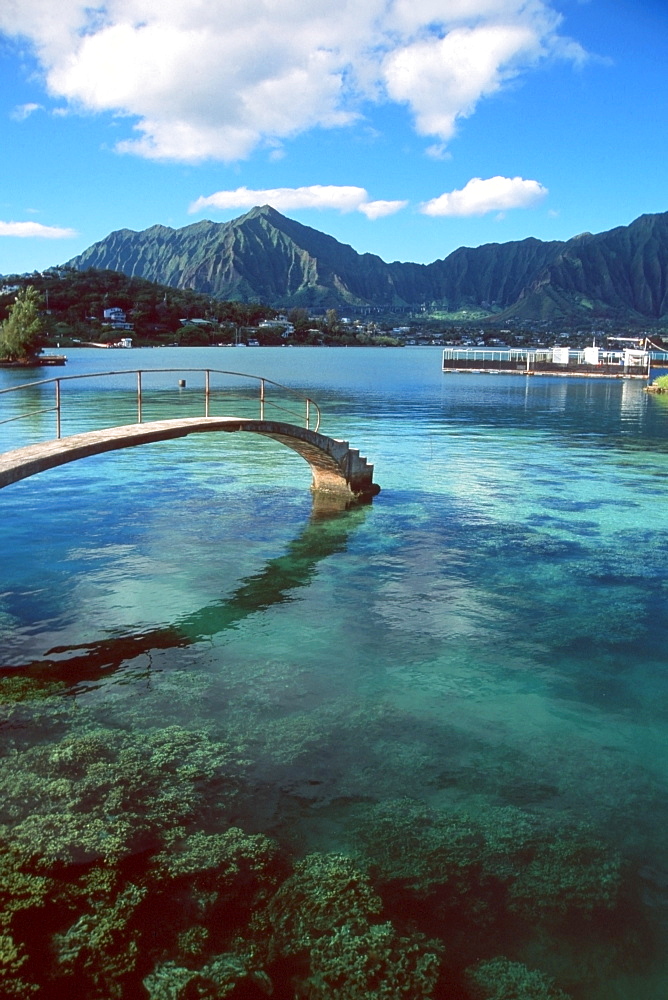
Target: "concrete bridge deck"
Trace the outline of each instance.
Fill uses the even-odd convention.
[[[90,431],[26,446],[0,455],[0,488],[47,470],[85,457],[133,446],[183,437],[193,433],[214,432],[247,432],[260,434],[278,441],[301,455],[311,467],[313,491],[339,494],[354,499],[368,499],[381,490],[373,481],[373,466],[345,441],[340,441],[304,427],[285,422],[229,416],[221,417],[206,416],[145,422]]]

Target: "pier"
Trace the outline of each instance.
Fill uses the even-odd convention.
[[[650,376],[652,357],[649,351],[640,349],[606,350],[593,346],[578,350],[562,347],[542,349],[516,348],[497,349],[489,348],[446,348],[443,352],[442,368],[444,372],[469,373],[490,373],[532,376],[537,375],[570,376],[590,378],[615,378],[647,380]]]

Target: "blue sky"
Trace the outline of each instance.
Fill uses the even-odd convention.
[[[668,1],[652,0],[337,0],[110,0],[97,6],[76,0],[2,0],[0,20],[0,274],[23,273],[64,262],[117,228],[140,230],[157,223],[178,228],[205,218],[224,222],[267,202],[288,216],[386,260],[433,261],[460,247],[535,237],[549,241],[626,225],[642,214],[668,211]]]

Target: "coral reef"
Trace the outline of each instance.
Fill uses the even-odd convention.
[[[293,873],[281,886],[264,910],[254,918],[250,926],[266,950],[268,963],[285,958],[300,959],[304,970],[301,995],[313,1000],[393,1000],[401,997],[424,998],[431,997],[439,975],[441,944],[415,932],[402,937],[390,922],[382,920],[383,903],[370,884],[368,876],[349,858],[341,854],[312,854],[298,862]]]
[[[287,866],[275,843],[264,835],[248,835],[235,826],[222,832],[210,834],[198,831],[185,835],[179,829],[165,839],[165,847],[151,859],[146,878],[155,897],[154,906],[159,909],[162,901],[164,913],[172,913],[170,921],[162,918],[163,939],[170,942],[163,956],[171,959],[175,948],[179,960],[188,965],[214,953],[228,949],[231,936],[245,927],[252,913],[268,900],[280,881],[287,873]]]
[[[9,1000],[27,1000],[38,991],[38,986],[23,979],[18,974],[28,957],[21,945],[16,943],[11,935],[3,933],[0,936],[0,987],[1,995]]]
[[[375,874],[384,882],[397,882],[421,895],[426,895],[435,887],[446,887],[451,894],[459,895],[467,892],[474,880],[479,881],[480,859],[485,844],[481,829],[464,813],[436,814],[421,803],[405,798],[385,801],[371,808],[363,819],[354,826],[355,842],[362,846]]]
[[[559,989],[554,981],[540,972],[529,969],[521,963],[511,961],[503,956],[481,962],[466,971],[465,978],[472,1000],[569,1000],[568,995]]]
[[[367,875],[347,856],[340,854],[311,854],[297,863],[291,876],[284,882],[255,923],[255,927],[270,936],[272,952],[288,955],[310,949],[315,939],[345,923],[355,930],[365,929],[373,918],[377,918],[382,910],[382,900],[372,888]]]
[[[88,995],[111,1000],[122,1000],[125,994],[125,979],[135,969],[139,954],[139,928],[133,924],[133,918],[146,894],[146,888],[127,883],[112,900],[96,900],[89,911],[82,914],[68,930],[54,935],[53,944],[59,974],[78,983],[87,982],[93,986]]]
[[[0,767],[0,992],[13,1000],[27,1000],[40,990],[46,1000],[79,991],[91,1000],[120,1000],[143,993],[153,1000],[216,1000],[228,996],[292,995],[308,1000],[424,1000],[444,993],[444,982],[464,982],[473,1000],[564,1000],[565,995],[544,976],[508,959],[495,959],[461,972],[481,955],[503,951],[501,927],[528,939],[536,927],[550,941],[583,920],[589,928],[617,905],[621,881],[620,861],[588,828],[571,823],[558,813],[531,813],[512,806],[491,806],[488,800],[469,800],[474,809],[434,810],[408,797],[372,803],[355,794],[337,818],[339,840],[345,844],[347,821],[354,853],[311,853],[294,864],[266,834],[245,832],[242,816],[270,774],[285,774],[288,804],[267,806],[285,819],[296,796],[311,794],[319,805],[328,805],[372,780],[368,754],[355,771],[356,744],[347,737],[365,718],[377,727],[372,740],[379,747],[384,723],[394,717],[382,711],[345,720],[339,707],[273,721],[253,737],[252,721],[226,729],[227,739],[175,725],[132,731],[101,726],[90,709],[80,709],[76,727],[58,739],[51,730],[26,750],[9,741]],[[60,702],[72,715],[74,702],[49,689],[42,703],[32,700],[32,687],[18,688],[18,709]],[[248,765],[245,747],[251,739],[258,764]],[[337,750],[335,767],[320,765],[333,747]],[[340,777],[344,762],[350,762],[351,774]],[[428,753],[421,745],[410,753]]]
[[[558,832],[553,841],[547,833],[533,844],[527,863],[517,868],[509,882],[509,908],[531,920],[579,916],[591,919],[603,911],[612,909],[618,904],[621,881],[621,860],[613,853],[585,827],[579,826]]]
[[[246,983],[255,986],[259,995],[265,994],[270,997],[273,993],[273,985],[266,973],[254,967],[252,959],[236,953],[225,953],[217,956],[210,962],[196,970],[181,966],[171,960],[158,965],[142,982],[151,1000],[222,1000],[231,993],[241,984]]]
[[[305,996],[312,1000],[413,1000],[431,998],[438,978],[442,945],[415,933],[409,936],[400,936],[390,922],[380,924],[370,924],[362,933],[356,933],[348,923],[333,929],[331,934],[321,936],[314,942],[309,954],[310,974],[302,988]]]
[[[155,911],[164,902],[165,887],[189,886],[176,931],[183,933],[208,890],[221,907],[225,901],[248,899],[248,903],[231,907],[241,914],[259,898],[256,891],[277,855],[268,838],[243,834],[225,821],[244,766],[238,748],[173,725],[136,735],[116,730],[82,727],[77,734],[4,755],[0,772],[0,897],[1,975],[12,982],[12,996],[29,996],[44,977],[68,990],[84,988],[87,996],[112,1000],[126,995],[126,984],[137,978],[141,947],[163,951],[171,938],[173,922]],[[208,835],[191,829],[196,822],[213,816],[224,833]],[[15,975],[19,967],[26,982]],[[190,933],[191,952],[196,934]],[[43,948],[46,935],[51,946]],[[147,935],[147,925],[156,933]]]
[[[475,915],[478,923],[487,900],[493,900],[497,914],[505,908],[527,920],[548,922],[565,918],[590,918],[617,905],[621,883],[621,859],[585,826],[561,823],[557,820],[540,818],[513,807],[489,807],[474,815],[460,811],[436,812],[407,798],[378,804],[353,826],[354,837],[381,883],[396,883],[423,898],[437,890],[443,906],[462,908],[462,917]]]
[[[311,854],[296,864],[292,872],[236,935],[227,937],[228,950],[211,955],[197,967],[191,943],[208,950],[216,935],[204,937],[200,927],[193,927],[179,937],[180,957],[161,960],[143,981],[151,1000],[187,1000],[191,997],[223,998],[244,980],[252,983],[258,993],[273,993],[273,976],[292,978],[294,994],[312,1000],[393,1000],[431,997],[439,974],[441,945],[416,933],[400,935],[390,922],[382,919],[382,902],[369,883],[368,877],[347,856]],[[220,868],[224,880],[225,863]]]
[[[101,858],[111,862],[158,844],[162,833],[185,821],[192,821],[207,809],[212,797],[220,803],[233,795],[243,763],[238,749],[174,725],[136,735],[99,728],[4,758],[0,776],[0,818],[12,827],[11,838],[14,848],[28,856],[38,855],[48,864],[79,864]]]
[[[64,683],[56,681],[45,681],[21,674],[4,673],[0,675],[0,705],[12,705],[23,702],[30,702],[42,699],[65,691],[66,687]]]

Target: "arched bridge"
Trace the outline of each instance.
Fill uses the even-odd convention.
[[[299,397],[305,406],[304,426],[285,420],[269,419],[268,409],[273,409],[284,415],[297,415],[285,403],[297,393],[268,379],[213,369],[157,369],[152,370],[95,373],[81,376],[63,376],[0,390],[0,405],[12,393],[27,395],[33,409],[0,417],[0,424],[51,412],[55,413],[56,435],[50,439],[29,444],[0,454],[0,488],[48,469],[89,456],[128,447],[206,432],[249,432],[272,438],[300,454],[311,465],[312,489],[318,493],[332,493],[352,499],[369,499],[381,490],[373,481],[373,466],[346,442],[319,433],[320,412],[313,400]],[[129,375],[136,377],[135,400],[137,422],[62,435],[64,412],[70,412],[83,397],[77,395],[63,407],[64,389],[80,379]],[[168,372],[187,372],[204,374],[204,414],[146,421],[146,411],[155,406],[163,413],[174,387],[163,385]],[[214,375],[257,381],[260,394],[245,391],[240,395],[226,386],[217,390],[211,381]],[[234,404],[239,409],[255,408],[258,415],[211,415],[215,404],[220,408],[222,400],[227,408]],[[54,405],[35,407],[35,400],[41,403],[47,386],[55,389]],[[198,390],[192,391],[185,409],[197,408]],[[186,380],[180,378],[178,402],[182,410]],[[146,386],[151,376],[158,376],[163,384],[151,390]],[[128,406],[128,393],[125,389],[122,402]],[[308,426],[314,419],[315,429]]]

